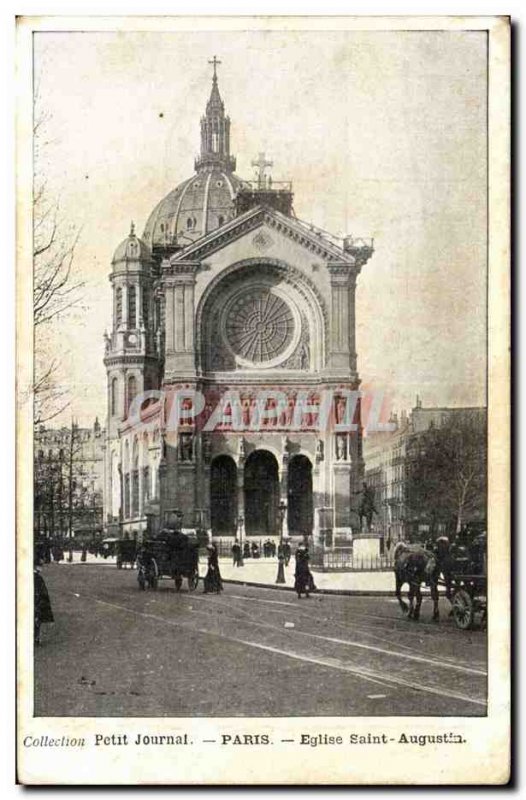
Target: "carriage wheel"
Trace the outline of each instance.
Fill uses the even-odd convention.
[[[193,576],[188,577],[188,585],[189,591],[193,591],[197,588],[199,581],[199,574],[196,570],[196,572],[191,575]]]
[[[460,589],[455,592],[452,603],[453,607],[453,614],[457,628],[464,630],[468,629],[473,625],[474,615],[473,600],[469,593],[464,589]]]

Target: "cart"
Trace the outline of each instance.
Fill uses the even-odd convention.
[[[474,538],[472,542],[456,549],[453,556],[449,580],[451,593],[452,613],[455,623],[459,629],[466,630],[472,628],[475,623],[477,615],[480,615],[480,625],[485,624],[487,612],[486,540],[486,534]]]
[[[136,542],[132,539],[119,539],[115,546],[116,554],[116,565],[118,569],[122,569],[126,565],[132,569],[134,568],[137,555],[137,549]]]
[[[158,535],[145,540],[137,552],[137,564],[138,572],[137,577],[139,588],[144,591],[147,587],[154,590],[158,588],[159,581],[164,579],[173,580],[176,591],[180,591],[186,578],[189,591],[193,591],[197,588],[199,580],[199,549],[196,537],[189,536],[178,531],[161,531]]]

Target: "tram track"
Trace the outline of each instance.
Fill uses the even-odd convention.
[[[298,604],[275,601],[239,595],[229,595],[228,599],[284,605],[291,607],[296,614],[307,621],[315,621],[321,624],[328,624],[348,632],[355,631],[372,640],[392,643],[397,647],[413,653],[422,653],[421,647],[418,649],[402,643],[398,639],[394,640],[384,629],[381,636],[373,633],[368,629],[356,624],[354,620],[358,618],[365,618],[373,616],[354,611],[348,616],[331,614],[331,616],[320,617],[311,611],[305,612],[299,609]],[[404,636],[416,638],[421,642],[421,633],[407,629],[409,624],[407,620],[394,620],[397,624],[397,632],[401,632]],[[452,657],[442,656],[442,660],[454,664],[463,664],[467,667],[471,666]],[[384,625],[393,621],[393,617],[385,617],[375,616],[376,619],[381,620]],[[487,675],[487,672],[482,665],[477,664],[475,668],[481,675]],[[283,614],[288,614],[287,611],[274,608],[270,613]],[[430,628],[436,629],[436,623],[429,623]],[[418,629],[421,625],[426,623],[418,622]],[[431,654],[428,658],[434,658]]]
[[[415,649],[402,645],[396,645],[411,652],[400,652],[367,644],[360,642],[337,638],[300,630],[295,628],[293,631],[294,635],[304,636],[348,647],[355,648],[390,656],[444,668],[482,677],[487,677],[487,670],[467,665],[457,660],[449,659],[438,659],[431,655],[424,655]],[[269,623],[246,619],[247,624],[269,629],[281,633],[283,629]],[[362,629],[356,629],[351,624],[350,629],[362,633]],[[244,617],[248,616],[250,612],[244,612]],[[362,635],[367,636],[369,632],[365,631]],[[374,639],[383,641],[379,636]],[[322,622],[329,622],[329,620],[318,620]],[[302,617],[307,615],[300,612]],[[349,631],[349,625],[345,629]],[[238,613],[243,610],[237,609]],[[273,613],[281,613],[277,611]]]
[[[210,605],[221,611],[221,615],[212,615],[213,608],[205,609],[190,608],[193,614],[207,617],[209,625],[194,624],[190,618],[176,619],[130,605],[110,601],[93,594],[83,593],[82,598],[115,612],[134,616],[160,625],[173,627],[218,640],[222,640],[277,656],[348,674],[363,682],[379,685],[386,689],[395,689],[427,694],[483,709],[486,704],[482,698],[445,685],[438,685],[419,679],[414,679],[395,674],[395,670],[388,668],[373,669],[363,663],[354,663],[341,653],[342,649],[369,653],[388,660],[395,659],[417,664],[421,663],[435,670],[454,670],[455,666],[448,661],[430,660],[426,657],[379,648],[361,643],[298,630],[294,630],[295,637],[288,636],[281,626],[247,619],[248,611],[244,615],[243,624],[252,628],[265,629],[279,640],[274,643],[256,640],[246,632],[232,632],[224,629],[229,625],[240,623],[232,613],[233,609],[214,596],[199,599],[194,595],[178,596],[191,604],[196,600],[211,601]],[[308,638],[324,646],[329,645],[335,648],[337,655],[303,651],[291,646],[291,642]],[[459,664],[457,670],[478,678],[483,676],[480,671],[464,667]],[[162,601],[163,592],[151,599]],[[287,641],[284,645],[279,639],[287,635]],[[79,593],[65,592],[78,597]],[[240,608],[234,611],[239,615]],[[231,612],[225,616],[225,610]]]

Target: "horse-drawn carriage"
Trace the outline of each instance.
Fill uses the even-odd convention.
[[[174,580],[176,592],[180,590],[186,577],[189,591],[193,591],[197,588],[199,579],[199,545],[196,537],[172,529],[163,529],[159,533],[144,540],[137,553],[138,583],[141,590],[146,588],[157,589],[159,580],[166,579]]]
[[[452,605],[452,613],[457,627],[464,630],[471,628],[475,621],[476,615],[480,615],[481,624],[485,623],[487,608],[486,534],[482,534],[463,544],[457,544],[452,547],[451,561],[449,567],[449,574],[444,577]]]
[[[121,569],[126,565],[132,569],[134,568],[137,555],[137,548],[135,540],[123,538],[125,539],[119,539],[115,546],[116,562],[117,569]]]
[[[422,598],[421,584],[429,585],[433,606],[433,620],[439,620],[439,585],[446,588],[446,596],[452,604],[451,613],[458,628],[465,630],[473,626],[477,614],[481,615],[481,623],[485,622],[487,603],[486,551],[486,535],[482,534],[471,539],[457,542],[450,546],[447,537],[440,537],[435,546],[412,545],[402,542],[398,543],[394,551],[396,594],[403,612],[410,618],[419,619]],[[409,585],[409,604],[402,599],[401,589],[405,582]]]

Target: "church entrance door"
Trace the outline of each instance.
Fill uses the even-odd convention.
[[[313,528],[313,500],[312,465],[309,459],[303,455],[297,455],[292,458],[289,464],[288,479],[288,526],[289,534],[311,536]]]
[[[210,502],[212,535],[235,535],[237,526],[237,470],[235,462],[230,456],[222,455],[214,459],[211,466],[211,481]]]
[[[244,482],[245,506],[245,523],[247,535],[264,537],[270,535],[277,535],[279,531],[278,515],[279,493],[278,466],[276,459],[270,452],[263,450],[252,452],[245,463]]]

